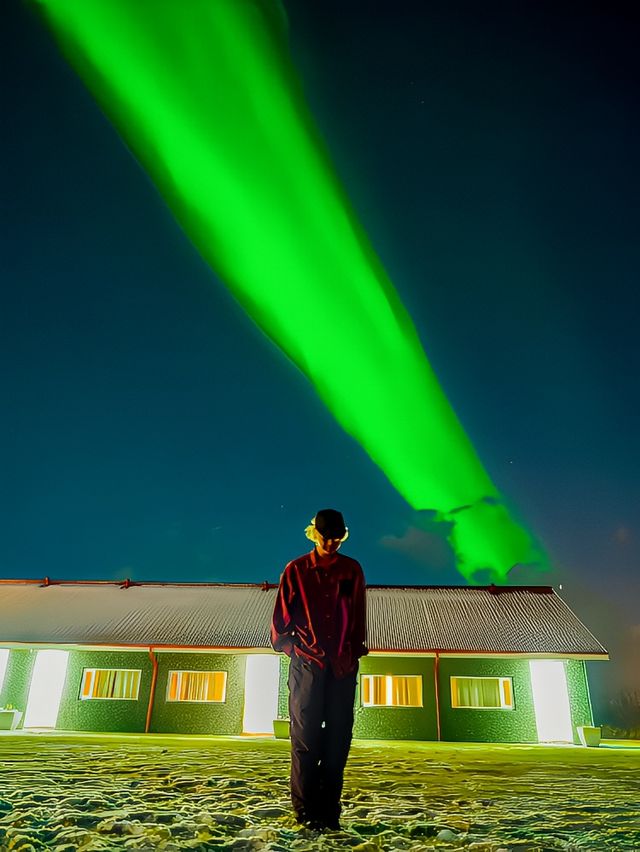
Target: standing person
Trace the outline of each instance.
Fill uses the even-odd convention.
[[[282,574],[272,621],[271,640],[274,649],[286,653],[291,659],[288,684],[291,733],[291,799],[298,822],[316,829],[339,829],[343,776],[352,737],[354,701],[359,658],[368,652],[365,643],[366,612],[364,575],[359,562],[337,552],[349,535],[342,514],[331,508],[318,511],[305,534],[315,545],[313,550],[289,563]]]

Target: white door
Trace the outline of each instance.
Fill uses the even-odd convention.
[[[40,650],[37,654],[32,675],[24,722],[24,727],[48,728],[55,728],[66,674],[69,652],[58,650]]]
[[[530,660],[531,685],[533,696],[538,737],[538,742],[573,742],[573,732],[564,661],[560,660]]]
[[[249,734],[273,734],[273,720],[277,719],[280,657],[274,654],[256,654],[247,656],[246,663],[243,726],[243,732]]]

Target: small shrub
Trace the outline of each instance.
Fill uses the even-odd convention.
[[[609,716],[607,728],[614,732],[613,737],[635,739],[640,738],[640,690],[623,690],[609,702]]]

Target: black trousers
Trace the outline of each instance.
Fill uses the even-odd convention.
[[[313,820],[338,820],[341,811],[340,801],[343,784],[343,777],[352,737],[354,704],[357,674],[357,669],[344,678],[337,679],[330,668],[325,669],[294,656],[291,660],[288,683],[291,739],[291,798],[295,812]]]

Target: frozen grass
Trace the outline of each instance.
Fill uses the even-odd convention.
[[[260,850],[278,852],[353,848],[358,851],[464,849],[486,852],[501,850],[640,850],[640,748],[586,749],[563,747],[461,744],[358,742],[353,745],[346,776],[342,832],[318,835],[296,827],[290,815],[287,790],[288,743],[271,740],[173,736],[24,734],[0,736],[0,848],[17,852],[46,849],[68,852],[83,850]]]

